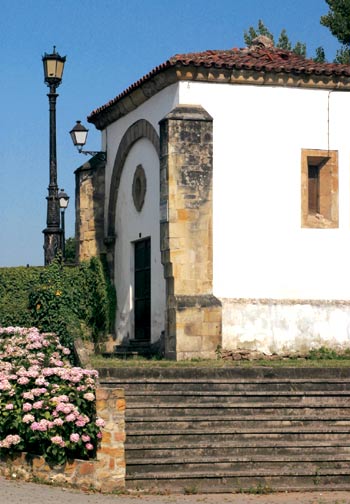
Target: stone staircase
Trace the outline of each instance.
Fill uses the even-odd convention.
[[[250,491],[257,492],[295,490],[350,490],[350,369],[282,368],[148,368],[133,368],[100,369],[100,385],[124,387],[126,397],[126,484],[129,489],[155,489],[185,492],[227,492]]]
[[[126,343],[115,345],[112,352],[106,352],[102,353],[103,356],[112,358],[114,357],[122,359],[127,359],[140,357],[147,358],[151,358],[154,352],[151,345],[149,341],[130,340]]]

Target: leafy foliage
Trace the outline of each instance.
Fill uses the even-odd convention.
[[[338,40],[342,44],[341,48],[337,51],[335,61],[333,62],[345,64],[350,64],[350,0],[325,0],[329,7],[329,12],[325,15],[321,17],[320,22],[323,26],[327,27]]]
[[[76,241],[75,237],[70,237],[66,239],[65,244],[65,264],[69,264],[73,265],[76,264]]]
[[[345,46],[350,45],[350,0],[325,0],[329,7],[329,12],[325,15],[321,17],[320,22],[322,25],[330,29],[331,33]]]
[[[0,326],[16,326],[37,327],[41,331],[54,332],[60,337],[62,344],[71,349],[73,340],[78,337],[83,337],[90,334],[96,343],[103,339],[113,325],[115,309],[115,292],[102,263],[98,258],[94,258],[75,267],[64,267],[59,257],[51,265],[45,268],[0,268]]]
[[[22,451],[44,456],[50,464],[62,464],[70,459],[95,457],[101,433],[100,429],[104,422],[96,417],[95,396],[95,387],[96,371],[72,367],[67,359],[71,351],[60,344],[59,339],[54,334],[40,334],[36,328],[27,329],[10,327],[0,329],[0,454],[15,454]]]
[[[15,268],[0,268],[0,326],[25,326],[29,327],[33,325],[32,315],[28,303],[28,293],[38,284],[42,268],[36,267],[19,267]]]
[[[350,64],[350,48],[346,46],[342,46],[341,48],[337,50],[336,57],[334,61],[336,63],[346,64]]]
[[[325,52],[322,46],[320,46],[316,48],[316,54],[314,58],[314,61],[318,63],[324,63],[326,60]]]

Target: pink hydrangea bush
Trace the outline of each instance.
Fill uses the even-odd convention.
[[[95,394],[97,371],[72,366],[69,360],[70,350],[61,345],[56,335],[40,333],[37,328],[0,327],[0,454],[14,454],[21,451],[42,455],[52,464],[63,464],[69,459],[78,458],[87,459],[95,456],[104,421],[96,416]]]

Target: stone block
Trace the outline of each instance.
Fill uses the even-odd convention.
[[[93,462],[89,462],[88,461],[79,463],[77,469],[77,474],[80,476],[84,476],[94,474],[95,470],[95,466]]]

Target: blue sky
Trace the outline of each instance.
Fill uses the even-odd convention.
[[[100,149],[100,134],[85,119],[90,112],[113,98],[132,83],[174,54],[212,49],[224,49],[244,46],[243,32],[261,18],[277,38],[281,30],[285,27],[292,42],[301,41],[306,43],[309,57],[314,55],[316,47],[323,45],[329,60],[333,59],[339,44],[326,28],[319,25],[320,16],[329,10],[325,0],[70,0],[0,0],[0,108],[1,112],[0,143],[1,154],[0,171],[0,266],[43,265],[43,230],[46,226],[46,201],[49,171],[48,89],[43,82],[42,55],[56,45],[58,53],[67,57],[62,85],[58,88],[57,113],[58,184],[72,197],[66,215],[66,236],[74,236],[74,199],[75,185],[74,170],[87,160],[75,151],[68,133],[78,118],[90,129],[86,148],[92,150]]]

